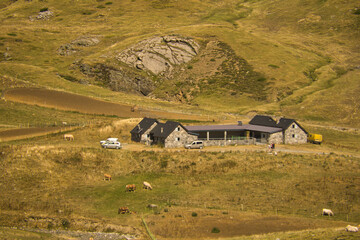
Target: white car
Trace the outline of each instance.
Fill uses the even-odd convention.
[[[205,146],[204,145],[202,141],[194,141],[190,144],[186,144],[184,147],[187,149],[201,149]]]
[[[118,140],[118,138],[109,138],[106,140],[100,141],[100,145],[104,148],[122,149],[120,148],[122,148],[121,144]]]

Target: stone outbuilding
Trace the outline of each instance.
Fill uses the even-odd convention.
[[[158,120],[150,118],[145,118],[141,121],[130,131],[131,135],[131,139],[132,141],[146,143],[144,144],[151,145],[152,143],[152,139],[150,138],[150,134],[151,130],[153,130],[157,124],[159,124]]]
[[[296,120],[287,118],[280,118],[279,121],[275,121],[272,117],[268,116],[260,115],[256,115],[249,123],[249,125],[266,126],[271,127],[282,128],[281,134],[272,135],[269,139],[269,143],[274,143],[295,144],[301,144],[307,142],[307,137],[308,133]]]
[[[306,130],[296,121],[294,119],[282,118],[281,118],[277,124],[277,125],[283,129],[283,143],[286,144],[297,144],[306,143],[308,134]]]

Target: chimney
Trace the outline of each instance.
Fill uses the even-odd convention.
[[[163,127],[161,127],[161,133],[163,133]]]
[[[238,121],[238,126],[242,126],[242,121]]]

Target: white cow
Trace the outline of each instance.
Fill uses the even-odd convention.
[[[359,230],[359,228],[355,226],[347,225],[345,229],[346,231],[351,232],[358,232]]]
[[[71,134],[64,134],[64,139],[70,141],[74,141],[74,136]]]
[[[323,209],[322,211],[322,215],[334,216],[334,212],[333,214],[332,210],[328,209]]]
[[[151,184],[145,181],[143,183],[143,187],[144,189],[148,189],[152,190],[152,188]]]

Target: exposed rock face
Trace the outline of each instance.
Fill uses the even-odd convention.
[[[118,60],[123,62],[132,67],[143,70],[152,72],[153,74],[160,75],[165,75],[171,73],[175,65],[186,63],[198,54],[199,46],[194,40],[187,38],[176,36],[165,36],[161,37],[157,37],[139,42],[139,43],[121,52],[117,57]]]
[[[152,80],[141,75],[135,73],[126,69],[119,67],[108,66],[103,64],[99,64],[91,65],[85,64],[80,61],[74,63],[81,71],[81,72],[90,77],[94,78],[99,82],[114,91],[123,91],[128,92],[139,93],[146,96],[154,90],[155,86]]]

